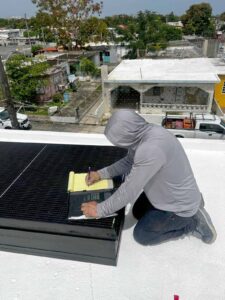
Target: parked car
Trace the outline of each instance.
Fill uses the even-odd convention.
[[[216,115],[208,114],[200,114],[192,115],[192,113],[189,117],[185,116],[174,115],[170,116],[171,115],[166,115],[162,122],[162,126],[166,128],[172,132],[176,137],[181,138],[199,138],[206,139],[204,138],[213,139],[225,139],[225,121]]]
[[[0,107],[0,129],[12,129],[12,125],[11,121],[9,117],[9,114],[6,108],[2,107]],[[20,128],[23,129],[31,129],[31,125],[29,120],[28,119],[27,115],[19,113],[17,113],[17,119],[19,123]]]

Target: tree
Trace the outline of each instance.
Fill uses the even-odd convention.
[[[225,24],[220,27],[220,31],[223,31],[224,33],[225,29]]]
[[[52,25],[51,18],[52,17],[48,14],[43,12],[38,12],[34,18],[33,16],[30,20],[30,24],[29,27],[35,34],[39,39],[40,41],[47,42],[55,42],[56,40],[56,31]]]
[[[219,18],[221,21],[225,21],[225,12],[221,13],[221,14]]]
[[[6,69],[10,82],[11,89],[12,95],[14,99],[23,102],[27,101],[32,102],[36,102],[37,90],[44,86],[46,83],[43,77],[44,73],[45,73],[49,66],[47,62],[41,60],[36,61],[31,58],[29,58],[22,54],[17,54],[10,57],[6,63]]]
[[[43,46],[38,44],[34,45],[32,45],[31,50],[31,51],[34,57],[38,52],[39,50],[43,49]]]
[[[161,15],[148,11],[140,11],[137,16],[129,23],[127,25],[124,29],[120,29],[119,33],[122,37],[121,36],[121,41],[125,41],[129,43],[128,47],[130,50],[126,58],[136,58],[138,52],[140,57],[142,53],[146,54],[146,51],[158,51],[165,48],[169,40],[180,40],[182,37],[182,31],[166,24],[165,18]]]
[[[79,39],[81,44],[83,45],[88,42],[108,41],[109,36],[109,32],[107,26],[107,24],[102,20],[96,17],[91,17],[81,23],[79,34]]]
[[[12,127],[16,129],[19,129],[19,124],[16,116],[16,112],[14,106],[14,104],[12,99],[8,81],[1,58],[1,55],[0,58],[0,81],[1,91],[5,101],[6,107],[8,111],[9,115],[9,117],[12,123]]]
[[[184,33],[187,34],[194,34],[199,36],[212,37],[214,34],[215,30],[215,26],[212,19],[212,8],[210,4],[206,3],[202,3],[200,4],[192,5],[181,18],[181,20],[184,26]]]
[[[43,13],[47,14],[49,18],[51,23],[51,27],[57,32],[58,38],[58,44],[66,45],[67,44],[71,45],[73,39],[76,43],[76,46],[80,46],[79,33],[82,22],[95,13],[100,14],[102,6],[102,2],[94,2],[94,0],[32,0],[33,3],[36,4],[39,9],[39,13]]]
[[[177,22],[181,19],[177,16],[175,15],[174,14],[173,10],[170,14],[166,15],[166,21],[169,22]]]
[[[85,74],[93,76],[98,76],[100,75],[100,71],[95,65],[92,61],[87,58],[85,58],[85,57],[81,59],[80,64],[80,68],[81,72],[83,72]]]

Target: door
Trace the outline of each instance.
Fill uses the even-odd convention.
[[[200,123],[199,130],[197,134],[196,133],[196,137],[200,138],[217,139],[224,139],[224,128],[218,124],[202,123]]]

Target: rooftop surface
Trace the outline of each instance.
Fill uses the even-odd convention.
[[[192,58],[190,59],[163,59],[159,60],[149,59],[127,60],[122,61],[113,71],[109,74],[107,82],[126,82],[155,83],[215,83],[220,81],[217,75],[218,74],[216,68],[212,64],[209,59],[205,58]]]
[[[213,58],[211,59],[210,60],[212,64],[213,64],[217,71],[217,74],[220,75],[225,75],[225,58],[221,59],[223,58]]]
[[[141,246],[134,241],[132,233],[135,222],[127,207],[125,225],[123,230],[117,267],[106,266],[80,262],[19,254],[0,252],[0,263],[1,267],[0,280],[1,284],[0,293],[0,299],[44,300],[69,300],[73,299],[80,300],[143,300],[173,300],[175,294],[180,296],[180,300],[223,300],[225,296],[224,280],[225,276],[225,244],[224,221],[225,202],[224,201],[225,187],[223,178],[225,166],[225,141],[213,140],[181,139],[182,144],[190,160],[195,176],[205,200],[205,206],[210,214],[218,233],[217,241],[210,246],[191,236],[154,246]],[[22,142],[93,145],[110,145],[103,135],[47,132],[29,132],[0,130],[0,140]]]

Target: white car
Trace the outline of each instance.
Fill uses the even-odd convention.
[[[7,109],[3,107],[0,107],[0,129],[12,129],[12,124],[10,119],[9,116]],[[31,127],[30,121],[28,119],[27,115],[23,114],[17,113],[17,119],[19,123],[20,128],[23,129],[30,129]]]

